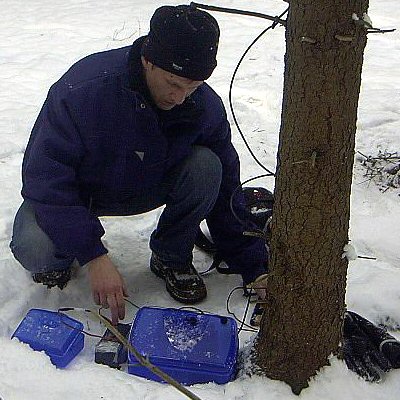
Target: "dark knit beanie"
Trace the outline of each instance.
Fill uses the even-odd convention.
[[[209,78],[217,64],[216,58],[219,36],[219,29],[217,21],[208,13],[187,5],[163,6],[156,10],[150,21],[150,31],[142,47],[142,55],[153,64],[163,69],[179,76],[198,81],[202,81]]]

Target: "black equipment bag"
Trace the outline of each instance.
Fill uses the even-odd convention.
[[[269,221],[272,216],[272,212],[274,200],[273,193],[267,189],[262,187],[247,187],[242,189],[244,197],[248,221],[252,222],[259,230],[269,234]],[[214,269],[223,274],[231,274],[232,272],[229,267],[220,265],[223,260],[219,254],[215,245],[203,232],[200,227],[195,242],[196,247],[208,254],[213,255],[213,261],[210,267],[205,271],[202,274],[208,273]],[[242,221],[244,224],[246,221]]]

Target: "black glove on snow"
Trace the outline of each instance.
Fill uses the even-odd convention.
[[[389,361],[392,368],[400,368],[400,342],[398,341],[383,328],[377,326],[361,316],[353,312],[349,311],[348,312],[356,323],[370,340]]]
[[[352,313],[346,311],[345,315],[343,331],[343,344],[342,348],[344,359],[348,368],[366,380],[372,382],[380,381],[384,371],[389,371],[390,367],[389,362],[359,326]]]
[[[349,369],[355,372],[366,380],[373,382],[381,380],[383,374],[393,368],[398,368],[400,365],[400,343],[392,336],[387,333],[384,329],[374,325],[369,321],[354,312],[348,311],[345,314],[343,330],[343,344],[342,348],[345,361]]]

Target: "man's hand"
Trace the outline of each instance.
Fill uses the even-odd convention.
[[[261,275],[255,279],[255,281],[248,285],[249,288],[254,289],[257,294],[261,300],[266,300],[267,294],[267,282],[268,274],[263,274]]]
[[[88,263],[89,273],[89,278],[93,296],[95,303],[111,310],[112,322],[115,326],[117,324],[119,319],[124,319],[125,315],[125,309],[124,296],[127,296],[127,292],[122,277],[115,266],[107,255],[102,255]]]
[[[251,283],[247,287],[255,291],[258,296],[258,300],[253,311],[250,322],[250,326],[259,327],[261,323],[262,316],[265,308],[267,304],[266,300],[267,298],[267,280],[269,275],[266,273],[259,276]]]

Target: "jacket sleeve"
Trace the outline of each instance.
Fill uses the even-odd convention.
[[[207,145],[219,158],[222,164],[222,181],[219,195],[212,211],[207,218],[207,223],[212,237],[220,254],[232,271],[241,274],[245,284],[252,282],[260,275],[267,272],[268,254],[265,242],[261,239],[242,235],[245,228],[233,215],[230,204],[232,195],[235,191],[232,203],[232,207],[241,220],[246,220],[246,216],[244,196],[239,188],[240,182],[240,168],[239,157],[231,142],[231,136],[230,127],[224,111],[224,119],[209,138]],[[246,230],[251,225],[250,221],[246,221]]]
[[[81,265],[107,252],[101,241],[104,231],[98,218],[90,212],[80,197],[78,182],[79,167],[85,153],[85,149],[67,103],[55,86],[50,89],[48,96],[36,121],[24,156],[22,171],[23,185],[22,194],[34,207],[38,224],[54,243],[58,251],[76,257]]]

